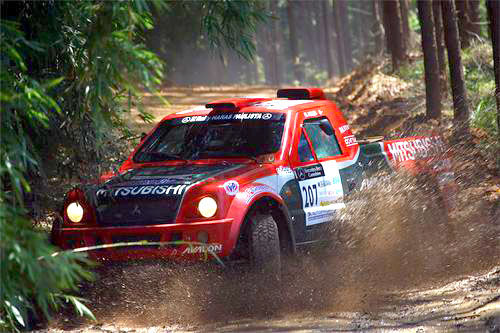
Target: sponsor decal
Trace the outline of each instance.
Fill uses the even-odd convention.
[[[254,197],[261,193],[266,192],[274,192],[274,190],[270,187],[266,185],[258,185],[247,188],[243,193],[244,197],[247,204],[251,202]]]
[[[409,160],[422,159],[439,152],[444,144],[439,136],[416,139],[390,143],[386,144],[390,154],[390,156],[394,161],[398,163],[403,162]]]
[[[305,117],[307,118],[311,117],[320,116],[324,113],[323,112],[322,110],[314,110],[312,111],[304,112]]]
[[[231,196],[235,196],[239,191],[239,184],[237,181],[231,180],[226,182],[223,185],[223,187],[227,195]]]
[[[182,252],[183,256],[185,254],[197,254],[214,253],[218,253],[222,252],[222,244],[219,244],[215,243],[213,244],[208,244],[193,246],[189,246]]]
[[[202,122],[207,120],[208,116],[192,116],[190,117],[186,117],[182,118],[181,122],[183,123],[198,122]]]
[[[295,169],[296,175],[299,180],[304,180],[325,176],[323,168],[321,164],[317,164],[310,166],[297,168]]]
[[[319,181],[317,185],[318,185],[319,189],[320,188],[326,187],[332,185],[332,184],[333,183],[328,180],[322,180],[320,181]]]
[[[138,180],[127,181],[127,186],[136,186],[155,185],[178,185],[181,180],[182,176],[180,176],[176,178],[156,178],[144,179],[140,179],[140,175],[139,177],[132,177],[132,179],[138,179]],[[150,176],[153,177],[155,176]]]
[[[276,170],[279,176],[280,175],[284,176],[287,175],[293,175],[293,172],[291,168],[289,167],[279,166]]]
[[[201,116],[190,116],[182,118],[181,122],[183,123],[206,122],[210,121],[237,120],[269,120],[273,117],[273,113],[228,113],[226,114],[221,114]]]
[[[352,146],[357,144],[357,141],[355,136],[354,135],[350,135],[345,137],[344,138],[344,139],[346,146]]]
[[[141,215],[142,213],[142,211],[140,209],[138,204],[135,204],[134,208],[132,212],[132,215],[137,216]]]
[[[350,129],[349,125],[342,125],[344,126],[340,126],[339,129],[340,133],[343,134],[345,132]]]
[[[96,197],[106,197],[110,195],[111,192],[114,197],[144,196],[147,195],[182,195],[186,189],[187,185],[173,185],[167,186],[159,185],[157,186],[135,186],[121,187],[110,190],[104,189],[99,189],[96,193]]]
[[[323,113],[323,111],[322,110],[319,110],[315,111],[310,111],[304,112],[304,115],[306,118],[315,117],[321,116]]]
[[[311,222],[313,222],[317,220],[322,220],[330,218],[333,218],[335,214],[335,211],[333,210],[324,210],[322,211],[315,211],[309,212],[307,213],[307,217],[308,223]]]

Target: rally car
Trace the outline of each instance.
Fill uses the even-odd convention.
[[[209,257],[246,260],[255,266],[278,271],[283,254],[295,253],[297,248],[324,239],[326,226],[335,222],[338,211],[346,206],[345,198],[353,191],[362,190],[371,174],[383,168],[391,170],[403,167],[412,172],[435,172],[436,168],[422,168],[420,161],[424,161],[443,145],[439,136],[415,137],[386,141],[379,138],[358,142],[335,103],[326,99],[322,90],[317,88],[278,89],[277,98],[233,98],[215,101],[201,107],[168,115],[145,137],[116,172],[102,175],[99,184],[81,186],[70,191],[66,197],[60,220],[53,225],[52,236],[54,243],[65,249],[127,242],[146,241],[150,243],[131,247],[108,247],[90,252],[93,258],[117,260],[136,258],[205,259]],[[435,175],[441,189],[445,191],[452,179],[445,171]]]

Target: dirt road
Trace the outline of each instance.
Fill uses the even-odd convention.
[[[354,212],[347,224],[351,233],[342,246],[332,245],[329,254],[319,256],[307,255],[291,265],[282,285],[271,289],[259,281],[250,282],[237,272],[210,266],[174,266],[161,262],[134,263],[102,266],[97,269],[98,277],[95,282],[84,286],[83,295],[96,315],[97,323],[78,318],[69,311],[57,315],[44,331],[99,332],[182,332],[187,331],[268,332],[398,331],[407,332],[448,331],[500,332],[500,261],[499,222],[492,219],[481,203],[464,194],[466,204],[450,226],[436,223],[435,213],[422,206],[427,215],[418,216],[411,212],[421,204],[412,194],[397,191],[405,186],[397,186],[391,195],[375,196],[368,214],[382,213],[383,221],[371,219],[372,223],[357,223],[365,220],[361,212]],[[164,97],[172,104],[166,107],[150,96],[145,97],[146,105],[157,121],[169,113],[186,109],[228,96],[274,96],[276,90],[263,87],[233,87],[199,88],[167,88]],[[153,125],[143,125],[135,112],[131,120],[132,126],[137,132],[149,130]],[[453,238],[443,234],[453,228]],[[355,116],[355,111],[350,110],[349,117]]]

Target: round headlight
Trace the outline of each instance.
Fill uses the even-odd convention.
[[[72,202],[67,206],[66,211],[68,217],[71,222],[77,223],[81,221],[83,217],[83,207],[77,202]]]
[[[213,198],[209,197],[205,197],[200,200],[200,201],[198,205],[198,210],[203,217],[208,218],[214,216],[217,210],[217,204],[215,200]]]

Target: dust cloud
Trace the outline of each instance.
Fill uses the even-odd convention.
[[[277,284],[252,275],[238,266],[224,269],[214,264],[171,264],[164,262],[138,262],[103,265],[97,269],[98,277],[94,284],[85,286],[83,291],[99,321],[134,327],[173,325],[195,329],[203,325],[246,321],[269,318],[285,318],[297,315],[317,315],[349,311],[377,313],[394,305],[394,293],[451,281],[458,277],[490,268],[500,263],[498,207],[484,200],[484,195],[474,192],[480,182],[472,177],[473,168],[463,156],[457,160],[457,182],[459,188],[455,197],[455,210],[448,212],[439,203],[438,194],[431,185],[402,173],[382,175],[367,188],[350,198],[350,202],[330,230],[333,240],[317,248],[305,250],[296,258],[286,258],[284,273],[281,283]]]

